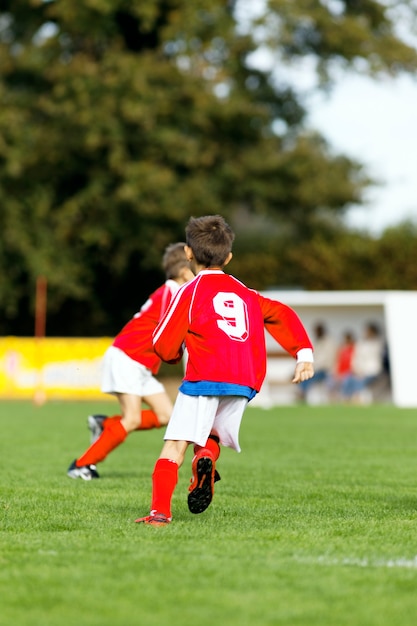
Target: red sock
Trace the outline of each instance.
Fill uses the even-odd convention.
[[[152,496],[151,513],[156,512],[162,513],[171,519],[171,501],[178,479],[178,464],[170,459],[162,458],[163,459],[158,459],[155,465],[152,477],[152,483],[153,487]]]
[[[156,428],[160,428],[161,424],[155,412],[149,409],[144,409],[146,410],[142,410],[141,417],[141,424],[135,430],[146,430]]]
[[[80,467],[93,464],[94,465],[104,460],[108,454],[125,440],[127,433],[120,421],[116,419],[109,419],[105,421],[104,430],[100,436],[76,462],[76,466]]]
[[[215,462],[219,458],[220,452],[220,447],[218,442],[218,438],[210,435],[204,447],[198,446],[197,443],[194,447],[194,454],[200,456],[205,456],[208,452]]]

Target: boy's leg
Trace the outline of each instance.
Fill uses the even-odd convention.
[[[188,443],[184,441],[167,441],[164,445],[160,457],[155,464],[152,479],[152,498],[150,515],[136,520],[136,522],[150,524],[160,526],[168,523],[172,520],[171,505],[172,498],[178,479],[178,470],[183,462]]]
[[[117,394],[118,399],[122,410],[123,417],[121,420],[117,419],[108,419],[104,421],[104,426],[102,434],[99,437],[88,449],[84,454],[75,461],[75,466],[79,468],[84,466],[95,465],[100,462],[104,461],[108,454],[122,443],[130,432],[136,428],[140,423],[141,416],[142,398],[139,396],[131,394]]]
[[[156,428],[160,428],[164,426],[168,423],[170,415],[172,411],[172,404],[166,393],[155,394],[155,397],[150,396],[149,399],[145,399],[151,408],[147,409],[142,409],[140,415],[140,421],[133,430],[141,431]],[[108,420],[114,420],[121,421],[124,417],[121,415],[108,416],[99,414],[88,416],[88,427],[91,433],[91,443],[94,443],[101,435],[105,427]]]
[[[122,417],[120,421],[128,433],[138,430],[147,430],[153,428],[158,428],[168,422],[172,409],[171,401],[165,392],[161,392],[144,398],[143,399],[151,408],[142,410],[142,397],[134,394],[117,394],[121,409]]]
[[[143,397],[151,408],[142,410],[142,397],[131,393],[116,393],[121,409],[122,415],[102,420],[103,431],[96,438],[93,433],[92,444],[84,454],[71,465],[69,471],[72,471],[73,465],[77,468],[93,465],[103,461],[109,453],[123,442],[129,433],[135,430],[146,430],[163,426],[168,422],[172,409],[171,401],[165,390]],[[151,384],[155,385],[155,379],[152,379]]]
[[[123,424],[127,432],[131,432],[134,430],[147,430],[164,426],[168,423],[172,410],[172,403],[167,393],[165,391],[144,397],[143,400],[149,405],[150,409],[142,409],[140,404],[139,413],[136,413],[137,400],[137,396],[130,394],[117,394],[120,402],[123,415],[117,415],[109,417],[101,415],[89,416],[88,421],[89,428],[92,433],[92,443],[98,438],[103,430],[108,419],[118,420],[119,421],[124,420]],[[133,400],[134,406],[132,412],[131,405]]]
[[[144,395],[143,399],[150,408],[142,411],[142,420],[139,429],[158,428],[167,425],[172,413],[173,407],[171,400],[165,390],[162,392],[149,395]]]
[[[90,465],[95,465],[100,462],[104,461],[108,454],[122,443],[126,438],[128,434],[120,420],[107,419],[102,433],[99,437],[87,450],[84,454],[75,461],[76,468]]]
[[[220,452],[219,441],[224,445],[230,447],[238,452],[240,451],[239,440],[239,430],[242,417],[248,402],[247,398],[238,396],[224,396],[218,398],[218,403],[210,435],[204,447],[196,447],[192,466],[193,476],[191,485],[189,489],[188,502],[189,510],[193,513],[201,513],[208,507],[211,502],[214,492],[214,482],[220,478],[216,472],[215,465]]]
[[[215,464],[220,454],[219,438],[215,434],[210,434],[204,447],[196,445],[194,447],[194,456],[192,462],[192,475],[191,484],[189,488],[188,502],[188,506],[191,513],[197,514],[201,513],[208,508],[212,500],[214,492],[214,482],[220,478],[215,468]]]

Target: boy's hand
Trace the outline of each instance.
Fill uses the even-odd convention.
[[[314,368],[313,363],[309,362],[300,362],[296,365],[294,377],[292,380],[292,383],[299,383],[306,380],[311,379],[314,375]]]

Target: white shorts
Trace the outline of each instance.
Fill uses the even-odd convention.
[[[152,374],[150,370],[143,365],[132,359],[122,351],[114,346],[110,346],[105,353],[103,360],[103,365],[101,389],[103,393],[115,394],[120,393],[136,395],[141,397],[145,397],[159,393],[165,392],[165,388]]]
[[[204,446],[210,433],[217,435],[222,445],[240,452],[239,439],[239,430],[243,414],[248,402],[247,398],[239,396],[192,396],[186,395],[179,391],[175,402],[174,407],[164,438],[165,440],[186,441]]]

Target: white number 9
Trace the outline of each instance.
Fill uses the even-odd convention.
[[[213,299],[213,304],[215,312],[222,317],[222,320],[217,320],[218,327],[232,340],[245,342],[249,335],[249,328],[246,303],[236,294],[232,292],[219,292]]]

